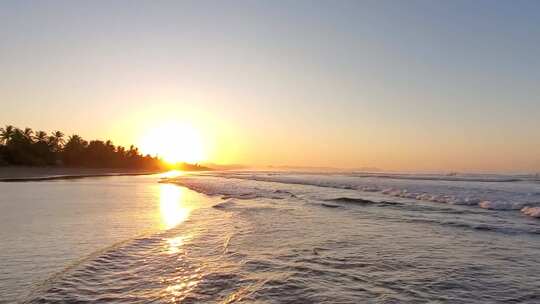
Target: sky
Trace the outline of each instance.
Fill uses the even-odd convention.
[[[188,124],[200,132],[206,151],[206,161],[224,164],[314,166],[349,168],[376,167],[387,170],[418,171],[539,172],[540,166],[540,1],[167,1],[0,1],[0,124],[78,134],[86,138],[112,139],[116,144],[137,144],[145,131],[166,121]],[[167,134],[174,142],[175,134]]]

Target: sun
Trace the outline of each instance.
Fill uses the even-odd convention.
[[[160,157],[165,161],[172,164],[180,162],[197,163],[205,159],[205,154],[202,137],[198,131],[190,125],[183,123],[172,122],[159,125],[149,130],[142,136],[139,145],[142,153]]]

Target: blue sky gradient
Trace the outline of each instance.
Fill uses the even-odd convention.
[[[141,128],[160,119],[188,120],[212,138],[216,151],[212,161],[256,164],[332,166],[349,168],[372,166],[398,170],[540,171],[540,1],[115,1],[0,1],[0,123],[50,130],[58,129],[80,133],[85,137],[109,137],[118,143],[136,142]]]

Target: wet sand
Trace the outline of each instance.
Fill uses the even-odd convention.
[[[133,175],[143,175],[160,173],[164,171],[154,170],[126,169],[120,168],[77,168],[55,167],[18,167],[10,166],[8,167],[0,167],[0,182],[14,182],[35,181],[61,179],[72,179],[88,177],[110,176]]]

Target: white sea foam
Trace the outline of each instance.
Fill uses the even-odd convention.
[[[201,193],[212,196],[217,195],[221,196],[225,199],[235,198],[238,199],[254,199],[262,197],[274,199],[281,199],[291,197],[292,194],[286,191],[282,191],[271,188],[261,188],[249,183],[244,183],[240,184],[237,180],[229,179],[223,179],[212,177],[181,177],[165,179],[162,182],[172,183],[180,185]]]
[[[224,209],[230,207],[235,204],[235,200],[231,198],[227,199],[226,199],[223,201],[212,206],[215,208],[218,209]]]
[[[474,206],[494,210],[519,210],[526,206],[537,206],[540,201],[540,184],[533,180],[520,176],[466,176],[458,180],[453,177],[449,179],[445,176],[431,176],[421,175],[416,177],[412,175],[381,176],[350,174],[304,174],[288,172],[281,173],[259,172],[226,172],[213,174],[217,176],[226,177],[227,182],[213,183],[208,183],[193,177],[179,177],[175,182],[197,191],[211,195],[219,195],[244,199],[262,197],[279,199],[294,196],[291,192],[278,190],[281,184],[318,186],[357,192],[359,196],[390,196],[402,199],[410,199],[412,204],[416,201],[421,201],[453,205],[459,205]],[[263,186],[257,186],[257,182],[272,182],[276,184],[270,188]],[[238,179],[251,181],[240,186]]]
[[[540,207],[525,207],[521,209],[521,212],[526,215],[537,218],[540,218]]]
[[[523,208],[526,203],[521,202],[501,201],[487,201],[487,200],[479,203],[480,207],[485,209],[502,210],[518,210]]]
[[[414,192],[410,192],[406,189],[404,190],[393,188],[388,188],[381,191],[381,193],[387,195],[397,197],[413,199],[423,201],[427,201],[439,203],[443,203],[455,205],[478,205],[481,201],[480,199],[466,196],[464,197],[456,195],[440,194],[424,193]]]

